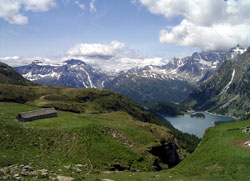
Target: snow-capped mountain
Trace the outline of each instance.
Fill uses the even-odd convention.
[[[79,60],[68,60],[61,64],[46,64],[40,61],[36,61],[29,65],[15,68],[15,70],[21,74],[26,78],[36,83],[44,85],[65,86],[80,88],[88,88],[111,89],[119,92],[130,98],[134,99],[138,102],[143,103],[154,100],[160,101],[163,100],[179,102],[186,98],[194,88],[198,84],[207,80],[212,76],[223,63],[225,60],[238,59],[246,50],[238,45],[227,52],[197,52],[189,56],[182,58],[175,58],[165,65],[161,66],[153,66],[149,65],[142,68],[134,68],[116,75],[109,75],[93,68],[89,65]]]
[[[200,52],[202,53],[196,52],[191,55],[193,56],[189,56],[182,58],[173,58],[168,64],[161,66],[148,66],[138,69],[135,68],[130,70],[125,73],[123,73],[125,77],[135,76],[139,76],[144,78],[164,80],[169,79],[176,80],[176,79],[193,83],[201,82],[207,80],[213,73],[225,60],[238,59],[240,55],[246,51],[246,49],[241,47],[238,45],[233,48],[228,52]]]
[[[121,93],[139,102],[144,103],[148,101],[154,100],[163,101],[165,100],[170,101],[179,102],[186,98],[194,88],[198,84],[207,80],[212,76],[223,63],[224,61],[234,59],[238,59],[242,53],[243,53],[247,50],[238,45],[227,52],[209,52],[193,53],[192,56],[188,56],[183,58],[175,58],[171,60],[168,64],[161,66],[146,66],[142,68],[135,68],[121,74],[105,84],[105,89],[112,89]]]
[[[249,111],[250,103],[250,67],[250,47],[246,52],[240,56],[238,60],[230,61],[225,61],[219,68],[215,75],[195,89],[184,102],[186,106],[189,106],[196,110],[207,110],[212,112],[234,116],[246,120],[250,118],[250,109]]]
[[[44,64],[39,61],[35,61],[31,64],[26,66],[17,67],[13,68],[24,77],[36,83],[44,85],[65,86],[80,88],[96,88],[103,89],[105,81],[110,80],[108,76],[100,71],[96,70],[89,65],[80,60],[76,60],[72,59],[64,62],[63,64],[54,65],[50,65]]]

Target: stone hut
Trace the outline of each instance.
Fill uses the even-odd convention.
[[[19,113],[16,118],[20,121],[26,122],[40,119],[47,118],[57,117],[57,111],[53,108],[46,108],[48,109],[34,110],[36,111],[23,112]]]

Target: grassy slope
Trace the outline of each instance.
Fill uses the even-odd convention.
[[[24,78],[19,74],[12,68],[6,64],[0,62],[0,83],[5,83],[17,85],[34,85],[34,83],[30,82],[32,81],[27,80]]]
[[[227,129],[244,127],[246,126],[250,126],[250,120],[240,122],[223,124],[215,127],[210,128],[207,130],[201,143],[195,152],[194,152],[178,165],[172,169],[165,171],[158,172],[138,173],[120,173],[109,175],[102,174],[100,175],[93,175],[87,176],[88,180],[94,180],[98,178],[102,179],[104,178],[108,178],[116,180],[162,180],[162,181],[170,179],[171,180],[250,180],[250,148],[243,145],[244,142],[250,139],[250,135],[242,132],[242,130],[226,131]]]
[[[164,119],[155,117],[155,116],[147,111],[144,107],[137,103],[125,97],[120,94],[113,91],[108,90],[86,89],[80,89],[61,87],[35,86],[20,86],[4,84],[0,84],[0,101],[16,102],[20,103],[24,103],[28,105],[43,107],[54,107],[59,110],[68,111],[79,113],[86,113],[95,114],[106,113],[111,112],[122,111],[127,113],[133,117],[141,121],[146,122],[154,123],[158,125],[162,125],[172,129],[173,133],[178,140],[181,147],[191,152],[195,149],[199,142],[198,138],[192,135],[182,133],[179,131],[174,129],[170,123]]]
[[[113,168],[115,164],[118,164],[126,169],[133,170],[153,170],[153,162],[155,157],[148,152],[152,146],[159,145],[161,140],[173,141],[173,137],[170,130],[167,128],[148,123],[142,123],[124,112],[117,112],[97,114],[79,114],[59,111],[57,118],[44,119],[25,123],[16,121],[15,117],[19,112],[39,109],[36,107],[13,103],[7,103],[1,102],[0,107],[0,167],[17,164],[31,165],[36,168],[45,168],[54,171],[61,169],[64,175],[70,174],[63,166],[71,164],[79,164],[87,165],[86,172],[97,170],[108,170]]]
[[[244,147],[241,143],[245,142],[250,136],[244,133],[240,130],[230,131],[226,131],[227,129],[244,127],[250,125],[250,120],[241,122],[223,124],[212,128],[208,129],[201,143],[195,152],[174,168],[166,171],[156,172],[123,172],[107,174],[102,174],[102,170],[112,169],[112,165],[119,164],[126,168],[130,167],[130,170],[152,170],[152,162],[155,158],[147,152],[151,146],[159,144],[160,140],[164,139],[171,140],[172,136],[169,129],[148,123],[143,123],[135,120],[125,112],[117,112],[97,114],[79,114],[59,111],[59,117],[55,118],[45,119],[27,123],[23,123],[15,121],[15,116],[18,112],[38,109],[36,107],[13,103],[2,103],[0,105],[0,167],[15,164],[28,164],[38,169],[46,168],[51,171],[56,172],[60,175],[71,175],[75,178],[86,178],[86,180],[92,180],[108,178],[116,180],[164,180],[168,179],[175,180],[250,180],[250,148]],[[64,168],[65,165],[73,165],[79,163],[87,165],[81,174],[74,173],[70,170]],[[112,136],[115,132],[117,136]]]
[[[80,113],[100,113],[116,111],[120,110],[126,112],[142,121],[148,122],[152,122],[157,123],[158,121],[154,116],[145,110],[142,106],[127,98],[118,93],[113,92],[108,90],[88,89],[80,89],[61,87],[34,86],[19,86],[4,84],[0,84],[0,101],[8,101],[12,102],[25,103],[29,105],[37,106],[42,107],[55,107],[60,110],[62,110]]]

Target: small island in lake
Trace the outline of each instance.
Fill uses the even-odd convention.
[[[193,116],[195,118],[204,119],[205,118],[205,114],[201,113],[193,113],[190,115],[193,119]]]

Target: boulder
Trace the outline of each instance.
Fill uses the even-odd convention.
[[[25,166],[22,168],[28,171],[33,171],[34,170],[31,166],[27,165],[28,166]]]
[[[72,177],[60,176],[59,174],[57,177],[58,181],[72,181],[74,179]]]
[[[246,141],[244,144],[244,145],[249,146],[250,146],[250,141]]]

